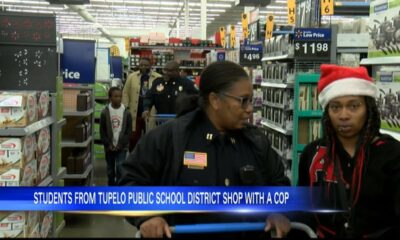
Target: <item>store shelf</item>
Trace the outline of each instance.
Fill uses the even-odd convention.
[[[64,139],[61,143],[61,147],[71,147],[84,148],[88,146],[92,140],[92,136],[90,136],[86,141],[82,142],[77,142],[65,140]]]
[[[299,152],[302,152],[304,149],[306,145],[307,144],[298,144],[296,149],[298,153]]]
[[[88,178],[88,177],[90,173],[93,169],[93,165],[91,163],[87,168],[84,173],[80,174],[64,174],[62,178],[65,179],[84,179]]]
[[[339,2],[335,1],[334,15],[340,15],[359,16],[369,16],[370,4],[371,3],[363,1],[365,2],[340,1]]]
[[[214,50],[224,50],[224,48],[220,47],[203,47],[197,46],[187,47],[165,46],[161,46],[155,45],[153,46],[132,46],[131,49],[134,50],[148,49],[155,50],[205,50],[209,51]]]
[[[262,82],[261,85],[262,87],[266,87],[281,88],[293,88],[294,86],[294,84],[292,83],[282,83],[266,82]]]
[[[66,124],[66,120],[67,119],[63,118],[57,121],[57,125],[60,127],[64,126]]]
[[[109,80],[104,80],[96,79],[96,83],[106,83],[111,84],[112,80],[108,79]]]
[[[43,119],[33,123],[25,127],[21,128],[1,128],[0,131],[0,136],[16,136],[14,137],[20,136],[24,136],[29,135],[41,129],[50,125],[54,122],[54,119],[51,117],[47,117]]]
[[[95,96],[95,100],[108,100],[110,99],[106,96]]]
[[[50,186],[50,185],[53,181],[53,179],[51,175],[48,176],[37,186],[42,187]]]
[[[285,111],[290,111],[294,110],[291,108],[287,108],[289,107],[283,104],[278,104],[266,101],[265,102],[264,100],[263,105],[272,107],[281,109]]]
[[[264,126],[279,132],[284,134],[287,135],[292,135],[292,130],[288,130],[284,129],[281,127],[271,123],[264,120],[260,123]]]
[[[67,170],[66,171],[66,167],[61,167],[58,172],[56,176],[56,178],[57,180],[62,179],[64,175],[65,175]]]
[[[87,90],[93,90],[93,86],[89,85],[82,85],[68,84],[64,84],[63,87],[65,89],[72,89]]]
[[[337,49],[337,53],[368,53],[368,48],[362,47],[356,48],[358,47],[338,47]]]
[[[64,111],[64,116],[88,116],[93,113],[93,108],[90,109],[85,111]]]
[[[196,69],[201,70],[205,68],[206,67],[198,67],[192,66],[194,67],[186,66],[180,66],[179,69]],[[163,66],[154,66],[152,68],[158,69],[162,69],[165,67]]]
[[[360,65],[396,65],[400,64],[400,57],[398,56],[394,56],[396,57],[384,57],[370,58],[366,58],[362,59]]]
[[[53,237],[58,238],[61,233],[61,232],[64,228],[66,225],[65,219],[64,221],[63,219],[59,226],[58,225],[55,231],[55,236]]]
[[[400,141],[400,133],[398,132],[391,131],[383,129],[380,129],[380,131],[382,134],[386,134],[391,135],[391,136],[399,141]]]
[[[277,35],[290,34],[294,34],[294,30],[285,30],[287,31],[283,30],[279,30],[277,31],[273,31],[273,35]]]
[[[289,59],[293,59],[293,54],[284,54],[286,55],[274,56],[270,56],[264,57],[263,56],[262,61],[273,61],[278,60]]]
[[[301,117],[322,117],[323,113],[323,111],[321,110],[311,110],[307,111],[298,111],[298,116]]]

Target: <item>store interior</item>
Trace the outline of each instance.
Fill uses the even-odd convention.
[[[321,121],[322,109],[318,102],[316,86],[319,78],[319,66],[324,63],[333,63],[346,66],[365,66],[377,83],[379,94],[377,101],[382,117],[381,131],[400,139],[400,71],[398,65],[400,61],[400,1],[386,9],[380,9],[381,1],[344,0],[338,1],[288,0],[71,0],[0,0],[0,99],[21,99],[18,104],[1,104],[0,109],[16,109],[24,113],[17,118],[0,112],[0,142],[16,142],[21,146],[33,146],[27,150],[21,147],[17,150],[25,157],[14,161],[12,167],[0,167],[0,186],[107,186],[105,155],[99,132],[100,113],[108,103],[108,89],[112,86],[122,87],[131,73],[138,70],[139,60],[145,57],[152,60],[152,70],[161,74],[166,63],[172,60],[179,62],[181,70],[188,70],[190,79],[198,83],[202,70],[210,63],[223,60],[236,62],[245,68],[253,82],[254,110],[250,121],[266,135],[283,163],[286,174],[294,186],[298,183],[299,156],[307,144],[321,137],[322,131]],[[12,231],[0,230],[0,237],[133,237],[137,229],[120,216],[77,214],[57,212],[19,212],[23,216],[24,228]],[[15,181],[3,180],[11,172],[20,176]],[[33,174],[25,175],[26,167],[34,168]],[[4,214],[0,214],[0,224]]]

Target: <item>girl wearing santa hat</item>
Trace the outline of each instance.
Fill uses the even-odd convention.
[[[324,112],[322,120],[323,138],[307,145],[301,155],[299,169],[299,185],[317,187],[321,187],[321,194],[318,198],[314,197],[314,201],[321,203],[330,209],[339,210],[335,212],[315,214],[311,223],[315,228],[320,237],[365,237],[398,236],[400,227],[400,142],[387,135],[380,134],[380,116],[375,100],[377,89],[373,81],[368,75],[368,71],[364,67],[354,68],[325,64],[321,65],[321,76],[318,84],[319,102],[323,108]]]

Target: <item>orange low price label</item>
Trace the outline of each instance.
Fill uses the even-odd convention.
[[[334,0],[321,0],[321,15],[333,15],[334,13]]]
[[[272,38],[274,23],[274,16],[270,15],[267,15],[266,24],[265,38],[268,39]]]
[[[295,9],[296,3],[295,5],[295,0],[288,0],[287,3],[288,19],[288,24],[292,25],[295,24]]]

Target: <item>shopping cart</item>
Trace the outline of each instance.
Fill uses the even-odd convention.
[[[174,114],[158,114],[154,115],[150,115],[150,116],[146,122],[146,132],[147,132],[155,127],[160,125],[166,122],[175,118],[177,116]]]
[[[210,233],[217,233],[232,232],[255,231],[264,231],[265,226],[265,222],[241,222],[239,223],[223,223],[201,224],[181,225],[177,225],[173,227],[170,227],[171,232],[175,234],[187,234]],[[297,222],[291,222],[291,230],[296,230],[301,231],[308,235],[309,238],[317,238],[316,234],[310,227],[305,224]],[[139,230],[136,233],[135,238],[141,238],[141,234]],[[272,230],[271,233],[272,237],[274,237],[274,233]]]

